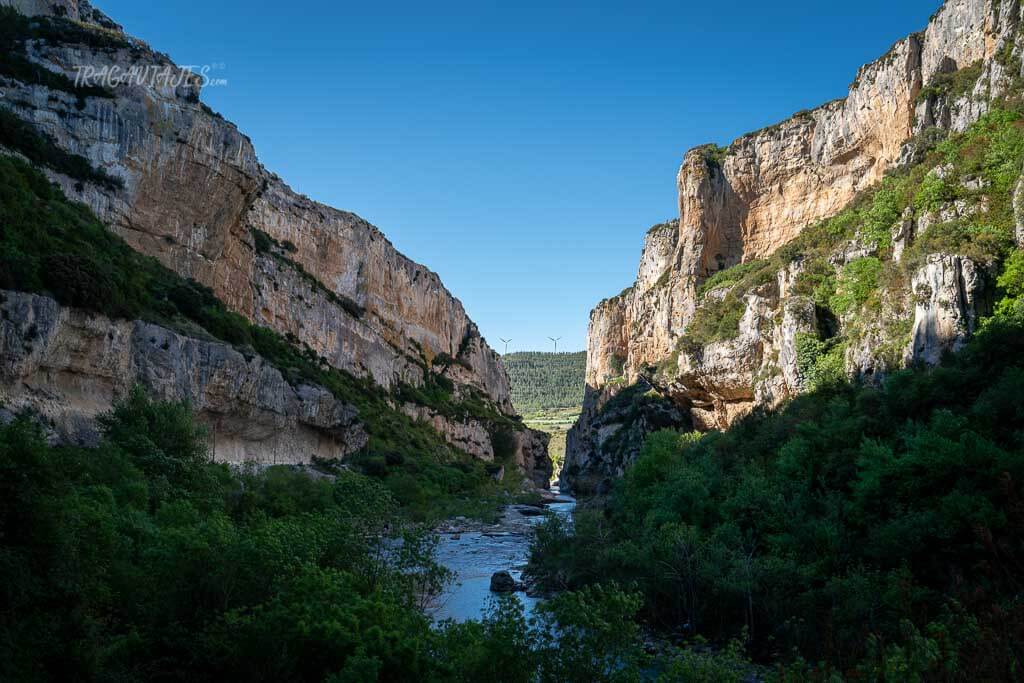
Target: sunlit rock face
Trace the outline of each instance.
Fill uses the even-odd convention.
[[[55,300],[35,295],[8,291],[0,293],[0,402],[10,414],[29,408],[41,416],[60,439],[89,445],[97,440],[95,417],[109,410],[112,402],[139,384],[163,400],[187,401],[209,430],[211,452],[219,461],[273,464],[307,463],[315,458],[338,459],[363,447],[368,439],[354,408],[338,400],[324,388],[313,385],[291,386],[278,370],[256,356],[247,357],[225,344],[189,338],[159,326],[138,321],[115,320],[60,306]]]
[[[325,206],[297,193],[261,165],[249,137],[200,102],[201,78],[195,74],[168,80],[144,79],[111,85],[108,97],[84,97],[17,81],[1,82],[5,95],[0,104],[33,125],[67,151],[86,157],[94,166],[123,181],[123,189],[82,182],[48,172],[69,198],[83,202],[135,249],[153,257],[180,274],[208,286],[229,308],[310,348],[334,366],[360,377],[369,377],[386,392],[401,383],[420,385],[436,356],[454,359],[444,371],[459,393],[477,389],[502,414],[513,415],[508,378],[497,354],[489,347],[459,301],[432,271],[400,254],[379,230],[355,214]],[[110,68],[180,72],[167,56],[123,32],[119,26],[84,0],[0,0],[25,14],[69,18],[80,22],[108,40],[61,43],[30,41],[26,48],[30,60],[74,80],[84,66],[97,75]],[[447,430],[456,444],[471,442],[460,427]]]
[[[461,349],[474,372],[463,378],[485,392],[508,413],[510,409],[508,380],[495,354],[483,343],[460,302],[446,290],[436,274],[400,254],[380,231],[356,215],[324,206],[294,192],[279,178],[261,167],[249,137],[199,102],[199,76],[174,86],[132,84],[113,88],[115,98],[89,97],[82,105],[70,94],[13,83],[5,89],[13,111],[55,138],[61,147],[86,157],[96,166],[125,181],[124,191],[57,178],[68,196],[83,201],[135,248],[154,257],[181,274],[209,286],[232,309],[285,334],[290,333],[346,370],[373,377],[382,386],[421,379],[415,360],[443,353],[458,357]],[[30,47],[33,59],[74,79],[76,66],[177,68],[169,59],[126,35],[123,48],[93,49],[83,45],[37,43]],[[286,262],[269,263],[256,252],[252,231],[258,230],[288,246]],[[56,7],[52,2],[22,3],[23,8]],[[357,307],[347,311],[337,300],[354,302]]]
[[[985,271],[970,259],[958,255],[932,254],[914,276],[912,283],[915,311],[911,343],[906,352],[906,362],[936,365],[945,353],[958,351],[975,330],[981,316],[991,305],[985,295],[991,290],[987,287]]]
[[[680,343],[700,303],[698,287],[717,271],[771,255],[817,221],[832,216],[898,166],[914,160],[914,137],[932,126],[960,132],[984,114],[1021,71],[1020,7],[1012,0],[948,0],[922,30],[897,42],[884,56],[860,68],[846,96],[735,140],[726,148],[701,146],[686,153],[677,174],[678,220],[649,231],[634,286],[593,308],[588,334],[587,407],[568,444],[566,466],[595,458],[594,412],[605,392],[616,392],[655,371],[673,370],[663,389],[686,410],[695,428],[723,428],[758,406],[770,407],[803,389],[795,366],[794,337],[803,327],[788,300],[793,273],[779,273],[778,282],[755,292],[746,301],[738,338],[699,349],[680,349]],[[897,317],[913,317],[915,343],[927,350],[902,354],[908,359],[934,362],[937,352],[971,325],[968,312],[954,321],[914,311],[913,303],[894,304]],[[868,330],[846,358],[850,371],[869,374],[879,371],[878,347],[893,343],[882,330]],[[976,82],[964,93],[918,97],[934,77],[967,68],[977,68]],[[894,253],[901,252],[919,226],[894,227]],[[871,245],[852,245],[848,260],[864,255]]]

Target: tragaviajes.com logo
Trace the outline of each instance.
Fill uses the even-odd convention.
[[[156,88],[177,87],[197,79],[201,88],[224,86],[228,84],[227,79],[214,77],[211,73],[225,69],[223,62],[218,64],[174,66],[170,65],[151,65],[124,67],[116,65],[99,67],[88,65],[75,67],[75,85],[80,87],[87,86],[113,87],[131,85]]]

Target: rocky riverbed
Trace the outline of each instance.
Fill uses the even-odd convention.
[[[493,525],[463,518],[450,519],[437,530],[441,537],[437,553],[438,562],[453,572],[453,580],[428,608],[428,613],[437,620],[451,619],[462,621],[479,618],[487,607],[488,601],[497,593],[491,592],[492,578],[497,573],[506,571],[514,584],[513,591],[523,603],[528,615],[541,598],[530,594],[523,582],[523,573],[529,557],[529,550],[536,526],[552,515],[570,516],[576,502],[572,497],[558,495],[557,490],[538,505],[513,504],[505,507],[499,521]],[[513,587],[504,579],[505,587]],[[502,576],[497,583],[503,583]]]

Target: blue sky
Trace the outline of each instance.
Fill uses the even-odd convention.
[[[617,293],[633,281],[645,229],[676,214],[675,173],[686,149],[707,142],[727,143],[739,135],[844,94],[859,65],[882,55],[895,40],[924,27],[939,0],[861,0],[855,3],[823,3],[818,0],[752,2],[546,3],[355,3],[320,0],[263,3],[250,0],[180,0],[174,3],[98,0],[94,3],[136,35],[183,64],[224,64],[211,75],[227,80],[227,86],[207,89],[202,98],[252,137],[262,162],[299,191],[325,203],[357,213],[381,228],[401,251],[438,272],[496,348],[500,337],[513,338],[510,350],[550,349],[547,336],[562,336],[559,349],[584,349],[589,311],[598,300]]]

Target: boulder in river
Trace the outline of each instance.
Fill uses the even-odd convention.
[[[491,578],[490,585],[490,591],[495,592],[513,592],[519,589],[519,585],[508,571],[503,570],[494,573]]]

